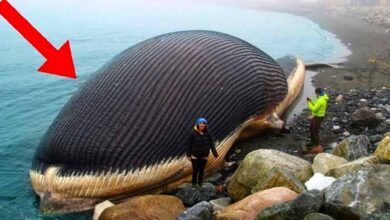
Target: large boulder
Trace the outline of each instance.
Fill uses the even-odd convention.
[[[185,209],[185,208],[181,200],[173,196],[165,195],[146,195],[134,197],[125,202],[108,208],[104,210],[99,219],[101,220],[116,219],[114,220],[123,219],[155,219],[157,220],[174,219],[180,215]]]
[[[210,183],[205,183],[200,187],[194,187],[190,184],[185,184],[179,188],[177,192],[176,191],[175,196],[181,199],[186,206],[192,206],[200,202],[201,201],[209,201],[215,198],[217,194],[215,186]]]
[[[310,163],[302,159],[276,150],[266,149],[262,149],[251,152],[247,155],[243,161],[242,161],[232,177],[228,185],[228,192],[230,196],[236,200],[239,200],[250,194],[253,187],[264,181],[273,168],[282,168],[293,174],[296,178],[302,182],[304,182],[310,178],[313,173]]]
[[[325,175],[327,171],[340,165],[348,162],[345,158],[337,156],[327,153],[320,153],[315,157],[313,161],[312,168],[314,173],[320,173]]]
[[[381,121],[381,120],[370,108],[366,107],[362,107],[355,111],[351,116],[352,124],[358,126],[374,126],[380,123]]]
[[[271,170],[263,181],[260,181],[257,185],[252,188],[251,193],[253,193],[267,189],[268,189],[276,187],[286,187],[298,193],[305,191],[305,187],[301,181],[292,173],[286,169],[277,167],[275,167],[271,169]]]
[[[343,164],[330,170],[326,173],[327,176],[331,176],[337,178],[338,178],[349,173],[352,173],[364,167],[369,167],[379,163],[380,162],[378,158],[375,156],[370,156],[368,157],[364,157],[350,162],[345,164]]]
[[[360,219],[362,220],[389,220],[390,218],[390,212],[388,213],[373,214],[365,215],[365,216]]]
[[[319,211],[323,205],[324,199],[323,192],[316,190],[306,191],[293,200],[287,202],[281,203],[268,207],[264,209],[256,216],[256,220],[276,220],[283,219],[296,220],[300,220],[304,218],[307,214]]]
[[[297,220],[297,218],[295,218],[295,215],[293,207],[288,203],[279,203],[261,210],[261,212],[256,216],[256,220],[281,220],[286,219]]]
[[[345,139],[341,142],[333,149],[332,154],[338,156],[342,157],[348,160],[354,160],[364,156],[368,156],[368,150],[370,146],[369,138],[367,136],[363,135],[359,135],[357,136],[353,135]]]
[[[379,159],[386,162],[390,161],[390,137],[386,136],[379,144],[377,148],[374,153]]]
[[[264,190],[251,195],[227,207],[221,211],[215,213],[215,220],[253,220],[259,212],[265,208],[276,204],[292,200],[296,198],[298,194],[291,190],[287,188],[283,187],[275,187],[275,188]]]
[[[330,216],[320,213],[311,213],[306,216],[305,217],[303,220],[333,220],[335,219]]]
[[[301,219],[307,215],[307,214],[320,211],[321,207],[323,206],[324,200],[324,195],[322,191],[316,190],[309,190],[311,191],[306,191],[298,196],[298,197],[290,202],[291,206],[293,207],[295,215]]]
[[[213,212],[213,208],[211,204],[205,201],[203,201],[188,209],[184,212],[178,217],[177,216],[176,220],[211,220],[212,218]]]
[[[343,176],[326,189],[324,190],[325,194],[325,209],[326,213],[337,219],[359,219],[367,214],[390,212],[390,165],[384,165],[375,165],[371,167],[364,168],[356,172],[349,174]]]

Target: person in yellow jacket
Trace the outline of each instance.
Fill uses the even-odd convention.
[[[329,98],[327,94],[320,88],[316,88],[315,92],[317,96],[317,100],[313,101],[309,98],[307,98],[307,105],[311,112],[311,116],[309,117],[310,125],[310,136],[311,144],[310,142],[311,147],[315,147],[319,145],[320,143],[319,132],[321,125],[322,122],[326,114],[327,106],[327,102]]]

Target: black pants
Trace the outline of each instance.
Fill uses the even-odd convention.
[[[315,147],[319,145],[320,141],[319,132],[323,119],[323,117],[318,117],[314,116],[310,121],[310,131],[311,147]]]
[[[205,167],[207,162],[207,159],[193,159],[191,160],[192,164],[192,170],[193,168],[192,178],[192,183],[193,185],[197,184],[201,184],[203,180],[204,172]]]

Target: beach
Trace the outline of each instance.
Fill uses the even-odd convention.
[[[390,34],[389,30],[390,22],[388,17],[389,7],[385,12],[383,8],[357,7],[349,8],[345,7],[323,8],[305,5],[278,7],[267,5],[263,6],[251,6],[257,9],[264,10],[269,10],[293,14],[307,18],[320,25],[320,27],[336,35],[348,48],[352,53],[347,56],[345,60],[332,60],[329,62],[339,64],[340,68],[335,69],[323,68],[317,68],[318,73],[314,78],[313,85],[324,88],[329,87],[345,90],[360,88],[373,88],[390,87]],[[345,75],[352,76],[355,80],[343,80]],[[376,13],[380,8],[384,13]],[[365,13],[356,13],[361,11]]]
[[[287,7],[278,7],[267,5],[252,5],[249,7],[261,10],[267,10],[293,14],[307,18],[316,23],[322,28],[334,34],[347,46],[351,53],[343,59],[330,60],[329,63],[335,64],[338,68],[320,67],[312,69],[316,72],[311,81],[314,87],[324,88],[327,92],[331,94],[332,104],[335,104],[334,99],[338,96],[349,97],[351,106],[354,101],[354,106],[349,108],[350,112],[346,113],[351,114],[362,105],[359,101],[361,99],[369,99],[375,97],[367,94],[384,90],[385,96],[377,99],[386,98],[390,99],[388,91],[390,87],[390,33],[387,32],[389,24],[385,24],[370,22],[366,19],[353,12],[359,9],[350,9],[352,13],[348,13],[348,9],[343,8],[337,9],[326,9],[315,7],[299,7],[295,6]],[[289,117],[294,118],[286,124],[289,131],[285,133],[275,133],[271,132],[253,139],[237,142],[232,149],[233,158],[240,160],[248,153],[256,149],[267,148],[276,149],[299,157],[306,158],[301,152],[303,147],[309,136],[308,123],[307,117],[311,114],[307,108],[300,112],[295,112],[295,115]],[[338,119],[345,117],[344,111],[340,111],[340,106],[330,106],[329,110],[329,116],[325,118],[321,132],[321,138],[323,145],[330,151],[332,145],[346,137],[342,132],[347,132],[358,135],[362,132],[350,127],[350,123],[341,126],[341,130],[336,132],[332,132],[333,126],[340,126],[341,121],[334,121],[335,117]],[[373,103],[371,101],[367,104],[372,108],[378,107],[379,102]],[[235,149],[239,149],[243,152],[239,155],[234,154]],[[376,129],[372,132],[364,132],[366,135],[374,135]],[[383,102],[384,106],[389,103]],[[310,157],[305,159],[312,160]],[[313,93],[312,98],[316,95]]]

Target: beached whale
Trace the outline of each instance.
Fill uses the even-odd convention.
[[[133,46],[116,56],[93,75],[73,96],[62,109],[45,134],[35,154],[30,172],[30,178],[34,191],[41,197],[41,207],[43,211],[66,212],[90,209],[98,202],[108,198],[113,201],[136,194],[160,192],[174,187],[190,179],[191,165],[186,158],[186,147],[188,136],[197,117],[206,117],[214,137],[217,150],[220,156],[216,159],[210,156],[206,169],[209,174],[219,169],[227,152],[235,140],[257,134],[268,127],[281,127],[281,122],[279,118],[300,92],[304,79],[304,64],[300,59],[294,59],[293,67],[286,71],[272,58],[256,47],[238,38],[223,33],[208,31],[183,31],[166,34],[149,39]]]

